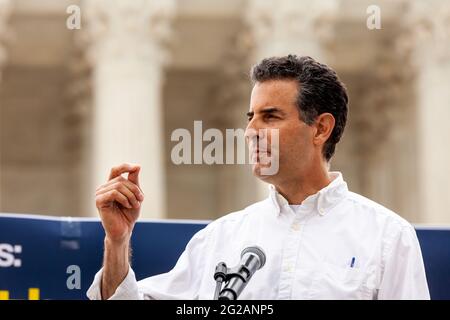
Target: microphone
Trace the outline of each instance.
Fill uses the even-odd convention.
[[[218,297],[219,300],[237,300],[237,299],[252,277],[256,271],[260,269],[264,266],[266,259],[264,251],[260,248],[256,246],[252,246],[244,249],[241,254],[241,260],[239,264],[233,269],[226,273],[226,277],[228,281],[225,286],[220,293]]]

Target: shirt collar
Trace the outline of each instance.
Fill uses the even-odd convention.
[[[300,210],[306,212],[310,212],[315,210],[318,214],[322,216],[329,212],[339,201],[345,197],[348,192],[347,184],[343,179],[341,172],[329,172],[330,178],[332,179],[331,183],[319,191],[315,194],[309,196],[301,203]],[[270,192],[269,197],[270,201],[276,209],[277,214],[281,213],[284,206],[289,206],[288,202],[276,189],[274,185],[269,185]]]

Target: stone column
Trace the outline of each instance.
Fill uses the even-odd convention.
[[[435,0],[424,3],[418,0],[410,3],[409,12],[405,21],[405,29],[408,35],[403,40],[403,50],[410,49],[413,67],[416,77],[417,119],[416,117],[418,147],[417,154],[418,166],[416,172],[410,172],[418,176],[420,217],[419,222],[437,224],[450,222],[450,193],[449,189],[450,175],[450,152],[448,146],[450,134],[450,127],[448,122],[450,118],[450,50],[450,8],[447,0]]]
[[[391,49],[379,53],[373,67],[365,70],[366,75],[360,78],[358,83],[353,83],[352,89],[353,93],[349,116],[349,126],[346,130],[346,139],[351,139],[352,148],[353,152],[348,155],[339,154],[341,163],[351,172],[353,167],[358,176],[358,187],[354,190],[387,207],[412,222],[417,222],[417,180],[414,174],[415,162],[416,142],[414,134],[414,123],[415,111],[411,94],[409,65],[402,63],[408,59],[403,55],[396,55]]]
[[[86,33],[88,59],[93,69],[93,87],[92,168],[93,176],[91,188],[94,194],[95,187],[105,182],[112,166],[125,162],[139,163],[142,167],[141,176],[141,185],[146,197],[142,210],[142,216],[148,218],[160,218],[165,216],[165,178],[163,161],[162,110],[161,102],[163,78],[163,68],[167,61],[167,52],[164,45],[170,33],[170,23],[175,7],[175,1],[127,0],[87,0],[82,3],[83,23],[82,28]]]
[[[333,25],[338,5],[338,0],[322,0],[306,2],[300,2],[296,0],[288,0],[284,1],[270,0],[265,1],[253,0],[249,0],[246,12],[244,19],[248,28],[249,38],[252,44],[251,56],[250,60],[252,64],[257,62],[266,57],[293,54],[301,56],[308,55],[321,62],[327,62],[327,57],[324,45],[333,33]],[[267,185],[261,182],[259,185],[259,198],[267,196]]]
[[[12,9],[12,2],[9,0],[0,0],[0,81],[2,75],[1,70],[6,61],[7,57],[7,53],[5,47],[5,43],[9,36],[9,28],[7,23]]]
[[[225,51],[221,60],[225,61],[217,84],[218,89],[215,93],[215,100],[213,104],[218,106],[211,115],[215,124],[221,129],[224,135],[224,162],[217,171],[217,187],[218,193],[217,212],[223,214],[242,209],[250,204],[265,198],[267,194],[261,194],[257,192],[263,183],[253,176],[244,135],[247,124],[247,116],[248,108],[251,90],[251,84],[248,77],[250,65],[248,53],[250,48],[248,34],[244,32],[234,37],[228,46],[229,50]],[[234,160],[227,162],[226,156],[234,143]],[[234,142],[230,139],[232,131],[237,137]],[[243,157],[244,163],[239,163],[239,154]]]
[[[92,183],[91,179],[93,171],[90,161],[92,146],[92,122],[93,118],[92,97],[91,69],[80,48],[76,48],[70,57],[69,70],[70,79],[67,88],[67,96],[69,104],[63,111],[64,119],[66,123],[67,139],[66,144],[70,145],[68,156],[68,162],[70,162],[72,181],[78,182],[76,186],[72,186],[74,195],[78,193],[78,205],[76,209],[80,212],[79,215],[88,216],[93,214],[93,196],[91,188],[88,188]]]
[[[332,33],[332,27],[338,4],[338,0],[322,0],[299,3],[299,1],[293,0],[279,1],[273,0],[264,1],[254,0],[250,0],[245,19],[251,31],[254,41],[254,60],[257,61],[265,57],[277,55],[295,54],[300,55],[309,55],[321,62],[326,61],[326,55],[323,49],[323,43]]]

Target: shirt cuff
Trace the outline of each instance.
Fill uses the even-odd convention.
[[[119,285],[114,293],[108,300],[139,300],[144,298],[140,294],[134,272],[130,266],[127,275],[120,285]],[[101,291],[101,284],[103,272],[103,268],[96,273],[94,280],[87,292],[87,297],[91,300],[102,300]]]

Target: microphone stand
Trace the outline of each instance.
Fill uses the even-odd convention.
[[[222,285],[225,280],[226,282],[228,269],[224,262],[220,262],[216,267],[214,275],[214,279],[216,280],[216,287],[214,296],[214,300],[218,300],[219,299],[219,295],[222,289]]]
[[[224,262],[220,262],[216,267],[214,275],[214,279],[216,280],[216,287],[214,296],[214,300],[237,300],[238,296],[242,290],[236,290],[233,288],[236,283],[241,282],[246,283],[251,277],[250,271],[246,266],[240,265],[234,268],[228,268]],[[222,291],[222,286],[225,281],[227,285],[231,281],[231,287],[225,287]]]

